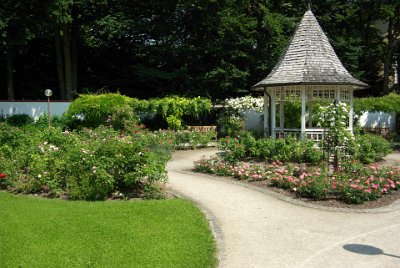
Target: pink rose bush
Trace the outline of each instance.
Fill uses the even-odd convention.
[[[300,196],[319,200],[327,198],[336,198],[348,203],[362,203],[376,199],[400,189],[400,168],[392,166],[388,167],[380,167],[374,164],[368,165],[363,165],[356,162],[340,165],[337,172],[331,174],[326,170],[319,168],[312,168],[302,169],[297,166],[285,165],[278,160],[269,164],[257,163],[247,163],[239,162],[235,164],[229,163],[217,157],[213,157],[208,159],[202,158],[194,163],[194,171],[214,174],[222,176],[229,176],[239,180],[254,181],[266,180],[270,182],[270,186],[282,188],[295,193]]]

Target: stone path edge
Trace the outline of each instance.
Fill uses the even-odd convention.
[[[207,174],[194,172],[190,170],[174,170],[172,171],[185,174],[195,174],[217,180],[226,182],[232,184],[237,185],[263,193],[285,202],[299,206],[315,209],[333,212],[350,213],[363,213],[376,214],[400,211],[400,199],[387,206],[377,208],[369,209],[362,209],[342,208],[322,206],[317,204],[308,203],[285,196],[267,189],[255,186],[236,180],[234,180],[214,175]]]
[[[216,267],[222,268],[226,266],[226,253],[225,255],[226,249],[222,230],[217,218],[211,210],[209,209],[199,201],[194,199],[189,196],[170,188],[167,190],[172,194],[178,198],[187,199],[194,203],[201,211],[205,215],[206,219],[209,223],[212,233],[216,243],[216,253],[217,263]],[[181,173],[185,173],[187,172],[175,171],[174,172]]]

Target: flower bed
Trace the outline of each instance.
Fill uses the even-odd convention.
[[[323,200],[327,198],[334,198],[342,201],[346,203],[354,203],[359,204],[376,199],[400,189],[400,167],[380,167],[374,164],[364,166],[356,162],[353,162],[347,165],[341,165],[339,169],[336,173],[329,175],[327,170],[315,167],[305,168],[298,165],[289,164],[285,165],[279,161],[275,161],[269,164],[251,163],[247,163],[239,162],[235,164],[231,164],[217,157],[213,157],[208,159],[200,159],[194,163],[194,171],[232,177],[236,179],[250,181],[266,181],[269,186],[281,188],[296,193],[298,196],[310,198],[317,200]]]

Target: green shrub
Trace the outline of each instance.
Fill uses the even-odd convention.
[[[253,158],[266,161],[279,160],[285,162],[298,162],[317,163],[321,161],[323,154],[321,150],[315,146],[314,142],[310,141],[302,141],[290,136],[286,139],[277,139],[275,140],[271,138],[267,139],[262,138],[260,139],[255,139],[251,133],[247,131],[240,131],[238,135],[234,138],[228,137],[219,140],[219,147],[224,153],[225,160],[233,163],[239,161],[243,160],[246,158]]]
[[[64,115],[60,116],[55,115],[50,117],[50,123],[51,127],[61,128],[62,129],[66,129],[68,121],[68,120]],[[33,123],[33,125],[35,128],[39,128],[43,129],[48,128],[48,119],[47,114],[41,114],[37,120]]]
[[[223,151],[224,155],[224,159],[229,162],[232,163],[242,160],[246,157],[248,157],[248,155],[246,155],[246,147],[242,144],[238,138],[233,138],[227,137],[219,140],[219,149]]]
[[[310,163],[315,164],[321,162],[323,158],[323,151],[317,148],[315,147],[317,147],[314,141],[304,141],[304,146],[305,146],[303,154],[303,161],[307,163]]]
[[[285,139],[277,139],[267,138],[255,139],[253,135],[247,131],[241,131],[233,138],[229,137],[223,138],[219,140],[219,149],[224,151],[225,160],[234,163],[249,158],[267,161],[279,160],[285,162],[309,163],[314,164],[321,162],[323,158],[323,151],[316,146],[315,142],[308,140],[303,141],[293,137],[288,137]],[[351,138],[346,149],[346,159],[354,159],[359,160],[365,163],[372,163],[380,160],[391,152],[391,148],[390,143],[380,136],[369,134],[356,136],[355,140]]]
[[[13,150],[11,146],[4,144],[0,146],[0,166],[7,177],[9,188],[19,192],[34,193],[45,193],[52,196],[66,195],[74,199],[100,200],[109,197],[116,191],[129,195],[144,195],[144,188],[148,192],[156,182],[164,182],[166,178],[165,166],[169,156],[169,150],[164,150],[162,145],[153,143],[149,140],[142,141],[139,135],[124,135],[108,127],[100,127],[96,129],[85,129],[81,131],[63,132],[59,129],[53,128],[48,130],[32,132],[23,137],[30,141],[20,145],[17,150]]]
[[[136,121],[139,119],[134,114],[130,104],[134,101],[129,97],[114,93],[107,93],[109,94],[93,95],[80,95],[69,107],[65,114],[68,127],[73,129],[85,127],[94,128],[103,125],[110,125],[117,129],[123,129],[125,123],[131,121]]]
[[[376,162],[382,159],[391,152],[391,147],[389,142],[382,137],[377,135],[371,134],[365,134],[356,136],[356,144],[359,144],[358,151],[358,159],[363,162],[368,163]]]
[[[199,118],[211,112],[212,104],[210,99],[199,97],[193,98],[189,98],[174,96],[169,96],[171,97],[157,98],[146,100],[131,99],[131,107],[135,113],[141,116],[146,123],[149,124],[148,127],[154,130],[154,124],[159,126],[167,124],[169,129],[178,130],[182,129],[185,125],[183,118],[189,116],[193,118]]]
[[[0,146],[3,145],[7,145],[14,149],[19,147],[25,144],[29,143],[29,135],[26,130],[3,123],[0,123]]]
[[[11,115],[6,118],[6,122],[10,125],[13,126],[17,126],[19,127],[31,124],[33,123],[33,118],[31,117],[27,114],[14,114],[16,115]]]
[[[261,138],[257,140],[257,149],[258,155],[260,159],[269,160],[273,158],[275,154],[275,140],[270,138],[267,139]]]

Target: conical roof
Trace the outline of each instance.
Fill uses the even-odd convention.
[[[311,10],[308,10],[304,15],[293,36],[291,42],[275,67],[267,77],[252,87],[253,90],[261,90],[266,87],[294,85],[351,85],[357,88],[365,88],[369,86],[365,83],[360,81],[352,76],[344,67],[334,51],[329,41]]]

